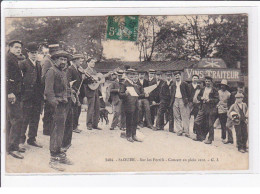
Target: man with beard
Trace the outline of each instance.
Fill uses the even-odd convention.
[[[160,88],[159,92],[160,98],[160,103],[157,115],[157,120],[156,127],[157,125],[157,130],[164,130],[164,115],[166,112],[169,120],[169,132],[173,132],[174,134],[173,123],[173,110],[171,106],[170,108],[171,92],[172,78],[172,72],[168,71],[165,75],[166,75],[166,80],[162,85]]]
[[[51,128],[50,135],[50,152],[51,156],[50,163],[50,167],[57,170],[62,171],[65,169],[59,165],[62,164],[72,165],[72,162],[66,157],[66,153],[61,150],[63,142],[65,129],[65,124],[67,116],[68,96],[68,81],[66,75],[66,71],[63,69],[66,67],[68,60],[71,56],[66,52],[61,50],[55,52],[51,57],[53,61],[54,66],[50,68],[46,74],[45,85],[45,89],[44,93],[46,97],[47,102],[51,105],[54,113],[53,116],[53,121],[54,127]]]
[[[208,140],[204,142],[206,143],[204,144],[211,144],[214,139],[214,124],[217,118],[217,108],[216,106],[219,100],[218,92],[213,86],[213,82],[211,77],[207,76],[205,76],[205,81],[206,87],[202,88],[197,98],[200,101],[201,105],[200,109],[194,123],[194,127],[196,132],[197,132],[196,136],[197,137],[192,140],[197,141],[203,141],[206,137],[209,132]]]
[[[19,144],[21,132],[21,127],[23,122],[21,100],[22,77],[22,73],[19,67],[18,62],[18,58],[21,54],[22,47],[23,45],[21,41],[15,40],[8,44],[9,48],[6,59],[6,66],[7,70],[6,74],[7,86],[6,84],[7,90],[7,152],[12,156],[19,159],[23,159],[25,157],[19,153],[25,152],[25,149],[19,148]]]
[[[29,129],[27,143],[32,146],[43,148],[40,144],[36,142],[36,139],[40,117],[41,109],[43,98],[43,86],[41,82],[41,76],[42,70],[40,65],[37,60],[38,50],[38,45],[34,42],[30,42],[26,48],[28,55],[28,59],[20,63],[20,67],[22,71],[23,75],[22,99],[23,118],[23,122],[20,141],[21,144],[24,145],[26,138],[26,133],[28,125]]]
[[[53,61],[51,58],[51,55],[58,50],[59,50],[59,44],[52,44],[48,46],[48,48],[47,50],[45,46],[42,47],[42,52],[45,53],[43,60],[41,61],[42,71],[42,81],[43,85],[45,84],[45,80],[47,71],[53,66],[54,66]],[[51,105],[45,100],[44,107],[44,115],[42,121],[43,119],[43,134],[49,136],[50,134],[50,130],[53,124],[53,110]]]

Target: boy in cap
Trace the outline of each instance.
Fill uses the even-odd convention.
[[[222,142],[225,143],[226,135],[226,129],[227,115],[228,109],[230,105],[229,103],[231,94],[227,89],[228,88],[228,84],[227,80],[223,79],[220,84],[221,89],[218,91],[219,97],[219,101],[217,105],[218,111],[218,115],[221,126],[222,132],[221,139],[222,137]]]
[[[124,83],[120,89],[120,91],[119,95],[122,100],[122,103],[124,107],[124,111],[126,116],[126,138],[129,142],[133,142],[136,141],[141,142],[141,140],[136,137],[136,133],[138,118],[138,97],[143,97],[144,95],[142,91],[140,91],[140,87],[136,84],[133,81],[136,75],[136,71],[133,69],[129,69],[125,72],[127,77]],[[128,90],[127,87],[134,89],[134,91],[139,95],[137,96],[132,96]]]
[[[32,146],[42,148],[42,146],[36,142],[36,139],[40,117],[42,103],[43,101],[43,91],[44,89],[41,80],[41,75],[42,71],[41,66],[37,60],[38,50],[38,45],[34,42],[30,42],[26,48],[28,55],[28,59],[20,63],[20,67],[23,74],[23,83],[22,96],[23,122],[20,141],[21,144],[24,145],[26,138],[26,133],[28,125],[29,129],[27,143]]]
[[[67,109],[69,104],[68,103],[68,82],[65,69],[67,63],[70,56],[67,52],[61,50],[53,53],[51,57],[53,61],[54,66],[49,69],[46,74],[45,85],[45,89],[44,93],[47,101],[51,106],[53,110],[53,127],[50,128],[50,150],[51,158],[49,163],[51,168],[61,171],[65,170],[60,164],[72,165],[72,162],[66,157],[66,153],[62,151],[62,147],[64,142],[65,125],[68,113]]]
[[[241,93],[237,93],[235,96],[236,100],[235,102],[230,108],[228,112],[228,116],[232,121],[235,128],[237,140],[237,144],[238,150],[239,152],[244,153],[246,152],[246,146],[248,135],[247,129],[248,119],[248,110],[247,106],[243,101],[244,95]]]
[[[21,127],[23,122],[21,101],[22,85],[22,74],[18,64],[18,58],[21,54],[22,46],[23,46],[22,42],[17,40],[13,40],[8,44],[9,48],[6,58],[6,65],[7,71],[6,70],[7,103],[7,137],[6,135],[7,141],[7,152],[12,156],[19,159],[23,159],[25,157],[20,153],[26,151],[19,147],[20,138],[21,132]]]
[[[210,76],[205,76],[205,81],[206,87],[203,88],[198,95],[197,99],[200,101],[201,105],[200,109],[196,118],[194,122],[194,126],[196,133],[196,138],[192,139],[195,141],[203,141],[206,137],[209,132],[208,140],[203,143],[207,144],[211,144],[214,139],[214,124],[217,118],[217,108],[216,106],[219,100],[218,93],[218,92],[213,86],[213,80]]]

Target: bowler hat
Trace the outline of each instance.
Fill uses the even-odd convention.
[[[68,59],[69,61],[71,57],[71,55],[65,51],[61,50],[57,50],[59,51],[55,51],[51,56],[52,60],[53,59],[60,57],[64,57]]]
[[[18,40],[11,40],[8,44],[8,46],[11,46],[13,44],[18,43],[22,45],[23,47],[23,45],[22,41]]]
[[[38,46],[36,42],[32,42],[28,43],[28,44],[26,48],[26,51],[29,52],[33,52],[38,51]]]
[[[72,61],[78,59],[83,58],[84,60],[84,56],[81,54],[74,54],[72,57],[71,61],[72,59]]]

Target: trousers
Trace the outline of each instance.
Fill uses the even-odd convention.
[[[28,140],[26,141],[36,141],[37,134],[40,117],[41,109],[41,101],[37,99],[30,99],[32,100],[24,101],[22,102],[23,116],[23,122],[22,126],[21,131],[20,143],[24,144],[26,139],[26,132],[29,125]]]
[[[18,151],[19,149],[19,145],[21,132],[22,122],[23,124],[23,119],[22,114],[23,116],[21,102],[17,99],[15,103],[13,104],[12,104],[9,102],[7,102],[7,128],[6,132],[7,147],[7,151]]]
[[[95,94],[93,97],[89,97],[87,98],[88,102],[87,119],[87,126],[96,127],[98,126],[100,113],[100,103],[99,99],[98,90],[97,91],[96,89]]]
[[[113,120],[111,126],[111,128],[115,128],[116,126],[120,124],[120,119],[121,111],[122,101],[120,100],[116,103],[114,103],[112,102],[114,117],[113,115]]]
[[[135,111],[131,112],[125,112],[126,118],[126,137],[132,137],[136,135],[136,132],[138,121],[137,122],[138,116],[138,108],[136,108]]]
[[[120,121],[119,120],[120,124],[120,128],[126,128],[126,115],[124,109],[125,111],[123,103],[121,103],[121,109],[120,107],[121,111],[121,114],[119,119]]]
[[[68,103],[60,103],[54,108],[54,112],[53,119],[54,127],[51,128],[50,135],[50,148],[51,156],[54,156],[60,153],[60,150],[62,146],[64,136],[65,128],[65,124],[67,115],[67,109]]]
[[[197,139],[204,140],[206,137],[209,132],[208,140],[213,142],[214,138],[214,124],[217,118],[217,113],[213,111],[212,110],[208,104],[202,104],[202,105],[194,122],[194,126],[196,133],[197,131],[196,137],[197,135]]]
[[[69,99],[65,109],[65,118],[66,116],[65,126],[64,135],[62,143],[62,147],[66,147],[70,145],[72,140],[73,129],[74,125],[73,117],[74,113],[73,111],[74,109],[72,107],[72,101]]]
[[[247,124],[244,122],[242,122],[238,125],[234,125],[236,133],[237,143],[238,149],[242,149],[246,150],[246,146],[248,135],[247,128]]]
[[[184,105],[183,99],[175,98],[174,104],[173,106],[174,124],[174,129],[175,129],[177,133],[182,133],[189,134],[189,124],[190,114],[190,110],[188,105]]]
[[[73,116],[73,122],[72,120],[73,124],[73,130],[76,129],[77,129],[79,123],[79,119],[81,112],[81,106],[79,106],[76,104],[72,104],[71,107],[73,113],[72,118]]]
[[[172,132],[174,131],[173,126],[174,121],[173,116],[173,108],[170,107],[168,102],[161,102],[159,106],[158,112],[157,115],[157,121],[156,125],[158,128],[163,130],[164,126],[164,116],[166,112],[168,118],[169,124],[169,131]]]
[[[148,99],[142,99],[138,100],[139,121],[138,124],[144,124],[143,117],[145,117],[145,121],[147,126],[150,127],[152,126],[151,117],[150,105]]]
[[[222,139],[226,139],[226,130],[227,132],[226,128],[227,118],[227,113],[220,113],[222,114],[218,114],[219,119],[221,126],[222,134],[221,132],[221,137]]]

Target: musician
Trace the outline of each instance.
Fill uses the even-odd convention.
[[[208,140],[204,142],[206,143],[204,144],[211,144],[214,139],[214,124],[217,118],[217,109],[216,105],[218,104],[219,99],[218,92],[213,86],[213,80],[210,76],[205,76],[205,81],[206,87],[202,88],[197,98],[201,104],[199,111],[194,123],[194,127],[196,132],[196,138],[192,139],[195,141],[203,141],[206,137],[206,136],[209,132]]]
[[[148,94],[145,98],[141,99],[138,100],[138,104],[139,114],[138,124],[141,128],[144,127],[143,117],[145,117],[145,121],[148,128],[152,128],[151,119],[150,106],[148,98],[149,97]],[[139,80],[138,78],[137,83],[140,87],[144,88],[149,86],[149,83],[147,79],[145,79],[145,72],[141,71],[140,73],[139,71]]]
[[[73,132],[78,133],[82,132],[78,128],[79,121],[79,117],[81,113],[81,104],[83,103],[83,99],[85,96],[85,91],[83,85],[84,84],[88,84],[90,80],[86,79],[86,75],[84,74],[83,69],[81,66],[83,64],[84,60],[84,56],[81,54],[74,54],[72,58],[71,63],[72,65],[68,68],[67,75],[68,82],[76,81],[72,84],[73,95],[75,96],[75,97],[77,101],[72,103],[73,115]]]
[[[157,125],[157,130],[164,130],[164,115],[166,112],[168,117],[169,123],[169,132],[173,132],[174,134],[173,123],[173,110],[171,106],[170,108],[171,92],[171,88],[173,83],[172,78],[172,73],[171,71],[167,71],[165,74],[166,78],[166,81],[162,83],[162,85],[159,91],[160,101],[160,103],[157,115],[157,120],[156,127]]]
[[[46,74],[45,85],[45,89],[44,93],[46,97],[46,101],[50,104],[52,109],[54,110],[53,119],[53,123],[54,127],[51,127],[50,136],[50,150],[51,158],[49,163],[51,168],[61,171],[65,170],[60,164],[60,163],[64,164],[71,165],[72,163],[67,157],[65,152],[62,152],[62,146],[64,142],[65,124],[67,118],[68,96],[68,82],[65,69],[68,60],[71,56],[66,52],[61,50],[53,53],[51,57],[53,61],[54,66],[49,69]]]
[[[44,86],[46,74],[49,69],[53,66],[54,66],[53,61],[51,58],[51,55],[58,50],[60,49],[59,44],[50,44],[52,45],[48,45],[49,52],[48,54],[48,50],[45,50],[45,47],[42,47],[43,50],[41,51],[45,53],[45,55],[42,61],[41,60],[42,72],[42,82]],[[45,100],[44,109],[43,124],[43,134],[49,136],[50,134],[50,129],[53,125],[53,110],[51,105]]]
[[[133,142],[136,141],[141,142],[141,140],[140,139],[136,137],[136,133],[138,117],[138,96],[131,96],[128,90],[127,91],[127,87],[132,87],[139,96],[139,97],[143,97],[144,95],[143,91],[140,90],[140,86],[136,84],[134,84],[134,79],[136,75],[136,71],[135,70],[130,68],[126,72],[126,76],[127,76],[126,80],[125,80],[122,88],[120,88],[120,92],[119,95],[122,100],[122,103],[124,107],[124,111],[126,116],[126,138],[129,142]]]
[[[121,107],[120,109],[121,113],[119,119],[120,126],[120,130],[125,131],[126,129],[126,116],[124,111],[124,107],[123,103],[121,103]],[[124,86],[125,77],[124,79],[125,71],[121,70],[119,70],[117,71],[118,75],[119,87],[120,89],[124,87]]]
[[[100,86],[95,90],[89,89],[91,88],[87,85],[86,85],[85,89],[88,103],[87,119],[87,123],[86,123],[88,131],[89,130],[95,129],[99,130],[103,130],[99,127],[98,128],[99,118],[100,105],[99,94]],[[92,58],[91,58],[87,60],[88,66],[86,69],[86,71],[89,75],[93,76],[97,75],[97,71],[94,69],[96,61],[96,59]]]
[[[28,59],[20,63],[20,67],[22,71],[23,75],[22,99],[23,118],[23,122],[20,141],[21,144],[24,145],[26,138],[26,133],[28,125],[29,129],[27,143],[32,146],[43,148],[40,144],[36,142],[36,139],[40,117],[41,108],[43,100],[43,91],[44,89],[41,80],[41,75],[42,71],[41,66],[37,60],[38,50],[38,46],[36,42],[27,43],[29,44],[26,49],[28,54]]]
[[[22,73],[19,67],[18,62],[18,58],[21,54],[23,43],[17,40],[13,40],[8,44],[9,48],[6,59],[6,65],[7,71],[6,70],[7,103],[7,152],[12,156],[19,159],[23,159],[25,157],[20,153],[25,151],[25,149],[19,148],[19,144],[21,131],[21,127],[23,122],[22,116],[21,95],[22,89],[21,91],[22,85]]]
[[[172,86],[171,91],[171,104],[169,105],[173,106],[174,118],[174,128],[177,132],[177,135],[180,136],[183,134],[187,137],[189,137],[189,124],[190,112],[188,104],[189,103],[190,95],[188,85],[186,82],[181,80],[181,71],[177,71],[173,73],[176,81]]]

